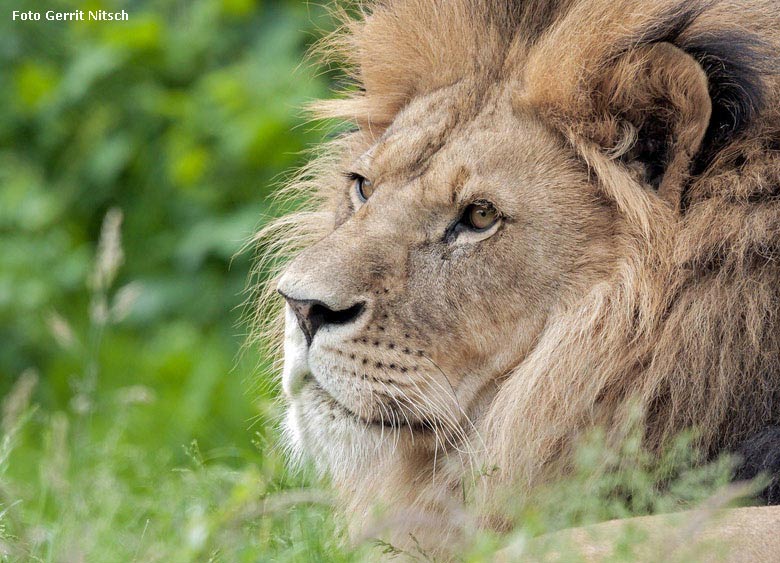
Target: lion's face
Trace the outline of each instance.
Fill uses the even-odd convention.
[[[377,454],[397,447],[431,449],[453,441],[461,437],[499,387],[503,376],[529,352],[551,313],[602,277],[613,231],[612,211],[590,184],[586,170],[566,144],[529,111],[520,110],[505,91],[492,92],[488,98],[464,105],[463,83],[413,101],[376,142],[363,142],[346,161],[342,193],[330,234],[298,256],[285,271],[277,287],[287,300],[283,387],[290,406],[287,423],[295,442],[331,471],[369,461]]]

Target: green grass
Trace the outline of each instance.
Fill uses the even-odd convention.
[[[313,489],[302,475],[289,475],[274,439],[272,424],[277,407],[267,385],[268,395],[258,397],[255,431],[249,419],[241,430],[248,443],[202,450],[197,440],[183,441],[173,450],[162,445],[213,424],[208,434],[217,436],[226,431],[219,420],[209,420],[207,396],[220,384],[210,381],[211,371],[219,368],[207,360],[212,348],[195,352],[190,335],[171,330],[165,340],[168,350],[152,349],[148,353],[162,362],[206,363],[184,389],[174,387],[170,398],[166,390],[143,385],[136,376],[130,385],[116,386],[116,373],[111,373],[111,385],[101,379],[106,370],[144,370],[145,358],[124,357],[123,366],[107,366],[103,358],[114,358],[116,345],[121,347],[121,316],[134,305],[125,292],[112,288],[121,264],[120,213],[112,210],[107,216],[89,284],[92,295],[83,334],[72,328],[79,325],[57,315],[49,320],[52,335],[62,348],[63,360],[72,370],[70,400],[66,409],[50,411],[31,401],[43,377],[31,369],[21,375],[3,401],[2,442],[0,453],[0,555],[11,561],[293,561],[354,559],[356,551],[346,551],[342,527],[333,510],[329,493]]]
[[[0,454],[0,548],[6,561],[354,561],[375,559],[379,553],[399,553],[393,546],[377,541],[351,547],[341,517],[334,509],[330,492],[288,472],[278,450],[257,432],[254,453],[241,456],[236,452],[202,452],[195,440],[177,452],[149,448],[132,438],[131,422],[137,411],[153,406],[149,396],[138,387],[73,413],[45,413],[28,402],[36,377],[31,371],[21,378],[3,406],[3,439]],[[687,439],[681,439],[662,460],[653,459],[633,443],[618,453],[609,453],[597,435],[581,449],[573,479],[543,490],[515,507],[516,529],[505,537],[473,530],[461,552],[463,561],[482,561],[507,545],[527,542],[530,538],[574,525],[581,525],[614,518],[692,508],[727,485],[729,470],[727,459],[701,469],[691,469]],[[618,538],[611,561],[631,561],[645,537],[630,528]],[[538,544],[531,553],[541,558],[551,552],[566,555],[562,560],[579,560],[575,550],[561,542]],[[406,553],[416,560],[428,560],[423,550]],[[598,479],[593,477],[593,466],[607,463]],[[111,424],[96,424],[102,416],[111,416]],[[658,483],[671,477],[671,483],[660,488]]]

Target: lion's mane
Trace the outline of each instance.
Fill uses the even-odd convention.
[[[620,437],[638,404],[647,445],[653,450],[684,429],[696,426],[699,446],[710,455],[732,448],[758,430],[780,422],[780,102],[777,71],[780,19],[776,1],[590,0],[397,0],[372,2],[345,13],[345,24],[321,49],[344,63],[355,85],[337,99],[316,103],[317,116],[349,122],[360,130],[342,134],[288,186],[287,193],[310,202],[306,211],[288,216],[259,235],[258,240],[273,241],[272,255],[280,255],[324,237],[332,228],[341,149],[359,134],[379,135],[412,98],[467,77],[487,83],[520,77],[524,96],[574,147],[614,206],[623,232],[614,277],[592,288],[581,302],[551,319],[529,356],[502,380],[501,390],[477,423],[482,440],[479,455],[500,469],[494,482],[528,488],[565,470],[571,445],[584,429],[600,425],[612,437]],[[644,70],[644,49],[663,43],[673,45],[695,59],[706,74],[712,109],[709,125],[690,169],[665,188],[678,192],[677,206],[627,180],[630,172],[614,165],[636,148],[637,133],[604,114],[603,85],[642,99],[628,100],[648,113],[663,112],[657,93],[638,94],[629,88]]]

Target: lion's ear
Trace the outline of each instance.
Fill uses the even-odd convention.
[[[729,4],[699,0],[673,0],[639,3],[634,0],[613,0],[602,2],[579,2],[535,44],[522,71],[524,89],[520,99],[546,118],[596,158],[602,155],[622,158],[625,164],[637,173],[638,179],[677,207],[683,207],[687,177],[700,176],[753,121],[763,108],[770,83],[764,79],[777,73],[771,45],[739,24]]]
[[[622,58],[595,89],[593,102],[595,111],[592,136],[608,150],[615,152],[624,163],[635,171],[640,180],[675,207],[680,206],[681,190],[687,181],[696,157],[700,150],[710,123],[712,108],[707,75],[699,63],[690,55],[668,43],[659,43],[631,51]]]
[[[601,53],[589,57],[588,48],[581,57],[577,53],[560,68],[552,67],[547,61],[550,50],[541,50],[542,55],[530,62],[529,82],[531,86],[528,100],[570,135],[575,143],[584,142],[592,149],[610,159],[620,159],[637,181],[651,189],[677,209],[681,208],[682,192],[701,153],[712,124],[713,104],[708,74],[696,58],[668,42],[657,42],[626,49],[609,57]]]

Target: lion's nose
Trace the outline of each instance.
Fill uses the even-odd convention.
[[[330,325],[344,325],[355,321],[360,315],[364,308],[364,303],[359,302],[347,308],[339,310],[333,310],[324,303],[317,300],[303,300],[290,297],[279,290],[280,294],[284,297],[297,318],[298,324],[304,334],[308,345],[312,343],[314,337],[320,328]]]

